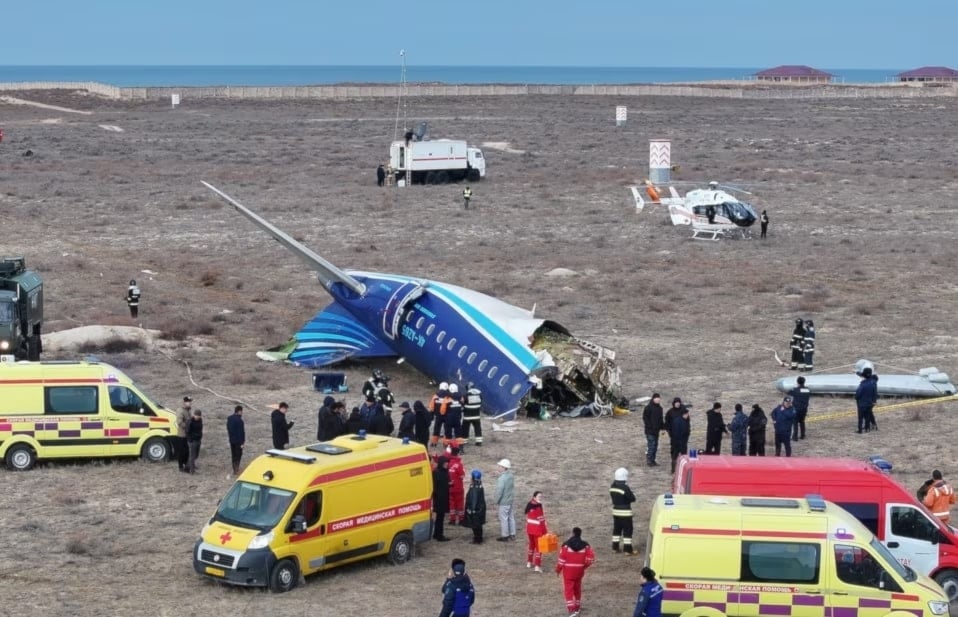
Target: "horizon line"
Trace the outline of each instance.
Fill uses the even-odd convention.
[[[312,67],[335,68],[376,68],[398,66],[391,64],[306,64],[302,63],[284,64],[255,63],[247,64],[159,64],[155,63],[133,64],[86,64],[68,63],[66,64],[0,64],[0,68],[79,67],[119,68],[186,67],[194,68],[211,67],[257,67],[261,68],[274,67],[292,67],[301,68]],[[407,68],[411,67],[450,68],[578,68],[601,69],[703,69],[726,70],[750,70],[762,67],[759,66],[704,66],[682,65],[663,65],[659,66],[639,65],[537,64],[406,64]],[[866,70],[870,71],[899,70],[892,67],[833,67],[823,66],[822,68],[833,70]],[[813,66],[797,64],[779,64],[772,67],[783,66]],[[947,66],[945,65],[927,64],[922,66]]]

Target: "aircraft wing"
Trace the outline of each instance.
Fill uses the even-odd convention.
[[[283,349],[286,355],[285,359],[298,366],[313,367],[321,367],[351,358],[388,357],[396,355],[394,351],[337,303],[332,303],[306,323]]]

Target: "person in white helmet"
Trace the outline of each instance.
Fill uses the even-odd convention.
[[[449,396],[449,385],[446,381],[439,384],[437,392],[431,397],[427,407],[433,418],[433,430],[430,439],[430,447],[436,447],[445,427],[445,420],[448,403],[451,399]]]
[[[629,473],[626,468],[617,468],[614,473],[614,480],[609,490],[612,502],[613,528],[612,547],[615,552],[620,552],[620,547],[628,555],[636,554],[633,548],[632,540],[633,528],[633,513],[630,505],[637,500],[627,483]]]
[[[514,512],[514,476],[511,469],[511,460],[503,458],[497,464],[499,475],[496,486],[495,501],[497,505],[501,531],[501,535],[496,541],[516,541],[516,528]]]

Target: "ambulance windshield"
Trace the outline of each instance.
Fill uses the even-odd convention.
[[[247,482],[236,482],[222,501],[213,519],[234,525],[265,531],[272,529],[277,525],[289,507],[294,497],[294,492]]]
[[[892,569],[903,579],[907,582],[911,582],[917,579],[915,572],[910,568],[905,566],[899,562],[885,546],[880,543],[877,539],[873,537],[870,543],[870,547],[885,561],[888,566]]]

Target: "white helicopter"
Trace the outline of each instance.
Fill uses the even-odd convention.
[[[669,186],[669,197],[663,197],[656,186],[650,180],[645,180],[644,191],[653,204],[660,204],[667,207],[673,225],[691,225],[693,230],[693,239],[706,239],[717,240],[726,235],[731,236],[749,237],[749,229],[759,217],[754,208],[748,203],[740,200],[725,190],[751,195],[748,191],[713,181],[708,183],[708,187],[689,190],[683,198],[673,186]],[[635,201],[637,212],[642,212],[646,203],[639,188],[634,186],[631,189]]]

